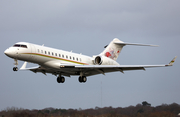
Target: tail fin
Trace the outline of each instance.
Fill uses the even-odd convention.
[[[124,42],[119,40],[119,39],[116,38],[112,40],[108,46],[106,46],[106,49],[99,55],[104,56],[105,56],[112,59],[116,61],[122,49],[125,45],[130,45],[145,46],[152,46],[156,47],[158,45],[152,45],[140,44],[128,43],[124,43]]]
[[[105,56],[114,60],[118,60],[117,59],[124,45],[120,44],[115,44],[118,43],[125,43],[121,41],[120,40],[116,38],[112,40],[106,48],[100,55]]]

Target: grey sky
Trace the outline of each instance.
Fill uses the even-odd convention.
[[[0,0],[0,36],[1,44],[0,48],[1,52],[1,59],[0,102],[0,109],[13,106],[31,109],[41,109],[46,107],[63,108],[93,108],[97,106],[101,107],[101,85],[102,87],[102,106],[125,107],[146,101],[150,103],[154,106],[164,103],[169,104],[175,102],[180,104],[180,93],[179,95],[180,85],[179,59],[180,27],[180,13],[179,0],[150,0],[146,1],[142,0],[118,0],[101,0],[97,1],[93,0],[89,1],[71,0],[37,0],[26,1],[20,0],[13,1],[9,0]],[[126,46],[123,49],[117,61],[121,64],[127,65],[134,64],[167,64],[176,54],[178,57],[173,67],[149,69],[145,71],[129,71],[124,74],[119,72],[88,77],[88,81],[82,85],[78,81],[78,76],[67,78],[65,84],[57,84],[56,77],[49,74],[46,76],[39,73],[35,74],[29,71],[12,72],[13,60],[4,55],[4,50],[15,43],[21,41],[29,42],[33,43],[66,50],[84,54],[90,56],[99,54],[104,49],[103,47],[116,37],[125,42],[152,44],[161,45],[158,47],[148,47]],[[19,62],[19,68],[24,63]]]

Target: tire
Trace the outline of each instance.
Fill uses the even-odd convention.
[[[63,77],[59,78],[62,80],[60,80],[62,84],[63,83],[65,82],[65,78]]]
[[[83,76],[82,78],[82,82],[84,82],[84,84],[87,80],[86,76]]]
[[[18,67],[13,67],[13,71],[18,71]]]
[[[60,83],[61,83],[60,77],[57,77],[57,82]]]
[[[82,78],[83,77],[79,76],[79,82],[82,83]]]

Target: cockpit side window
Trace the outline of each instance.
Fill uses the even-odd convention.
[[[18,47],[27,48],[27,45],[16,44],[12,47]]]
[[[26,48],[27,48],[27,45],[21,45],[21,47]]]
[[[20,47],[20,44],[16,44],[12,47]]]

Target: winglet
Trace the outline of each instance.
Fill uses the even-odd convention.
[[[35,69],[37,69],[41,66],[32,67],[30,68],[26,68],[27,64],[26,60],[20,69],[21,70],[31,70],[31,71]]]
[[[172,66],[175,61],[177,57],[176,55],[174,58],[167,66]]]
[[[27,63],[26,60],[20,69],[21,70],[27,69],[26,68]]]

